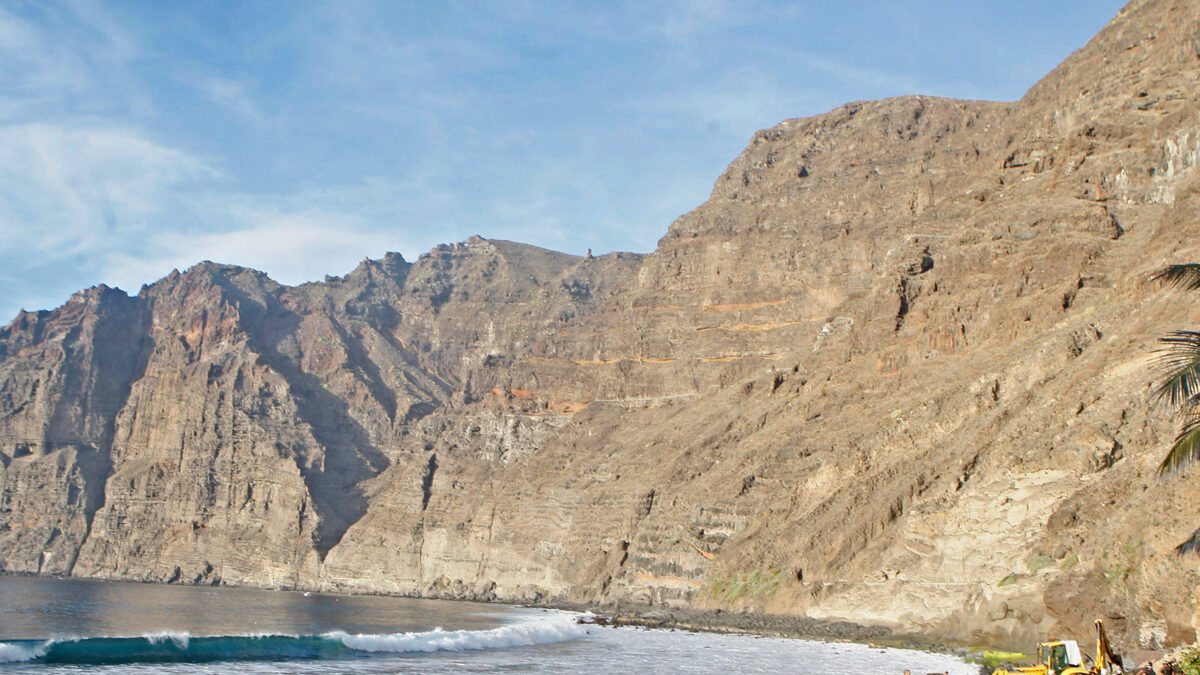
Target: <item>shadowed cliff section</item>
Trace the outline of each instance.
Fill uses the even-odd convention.
[[[71,571],[80,545],[90,531],[94,517],[105,501],[104,485],[112,469],[111,452],[117,415],[127,401],[132,383],[141,376],[148,356],[144,336],[148,319],[143,304],[118,290],[102,286],[79,292],[58,312],[23,313],[0,333],[0,399],[5,413],[0,418],[0,453],[6,473],[22,472],[43,489],[39,504],[20,501],[22,496],[6,489],[0,499],[0,513],[42,512],[45,507],[61,516],[53,524],[4,529],[0,549],[19,571],[63,574]]]
[[[254,271],[208,263],[167,277],[127,302],[145,317],[130,324],[126,356],[91,357],[88,345],[111,342],[79,298],[52,312],[20,316],[0,336],[0,570],[169,581],[388,592],[429,596],[754,612],[865,624],[922,639],[1026,647],[1040,634],[1086,639],[1093,618],[1103,617],[1122,648],[1190,642],[1200,627],[1195,560],[1173,552],[1200,524],[1198,472],[1159,481],[1155,467],[1174,433],[1173,420],[1151,405],[1147,360],[1156,336],[1184,326],[1192,300],[1145,283],[1164,263],[1200,259],[1200,1],[1133,2],[1093,40],[1015,103],[973,102],[918,96],[856,103],[759,131],[716,181],[710,200],[672,223],[653,254],[579,257],[481,237],[437,247],[410,264],[394,253],[319,283],[287,288]],[[88,378],[95,362],[134,378],[111,392]],[[73,429],[83,451],[42,449],[50,429]],[[96,473],[106,473],[102,502],[84,496]]]
[[[372,443],[366,431],[350,412],[349,403],[327,390],[318,374],[303,371],[303,358],[297,362],[280,351],[278,346],[292,344],[304,318],[282,304],[273,285],[256,283],[251,292],[260,291],[253,296],[229,278],[257,274],[230,268],[210,268],[213,281],[225,291],[227,300],[238,307],[241,323],[239,327],[248,335],[247,348],[257,355],[257,362],[270,367],[285,379],[298,415],[298,422],[306,427],[319,445],[296,459],[319,518],[314,545],[321,559],[340,540],[346,529],[360,518],[366,509],[366,501],[359,484],[387,467],[387,459]],[[331,317],[326,319],[330,334],[323,336],[343,349],[341,367],[349,371],[386,415],[388,422],[394,422],[396,396],[378,378],[378,369],[365,355],[361,347]]]

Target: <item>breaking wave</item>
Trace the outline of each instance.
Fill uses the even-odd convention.
[[[11,640],[0,642],[0,663],[27,662],[54,664],[107,665],[130,663],[197,663],[223,661],[369,658],[373,655],[497,649],[532,646],[567,641],[587,636],[589,626],[576,623],[574,616],[561,616],[507,625],[492,629],[447,631],[440,628],[431,631],[388,634],[351,634],[339,632],[307,636],[273,635],[251,635],[195,637],[184,633],[160,633],[138,637],[98,637],[40,640]]]

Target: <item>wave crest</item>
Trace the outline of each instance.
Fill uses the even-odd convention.
[[[431,631],[389,634],[350,634],[343,632],[304,636],[286,635],[238,635],[194,637],[186,633],[164,632],[135,637],[94,637],[57,640],[12,640],[0,643],[0,663],[29,662],[88,665],[106,665],[130,663],[195,663],[226,661],[360,658],[368,654],[480,650],[525,647],[577,639],[588,634],[590,627],[576,623],[573,615],[558,615],[484,630],[446,631],[440,628]]]
[[[27,643],[6,643],[0,642],[0,663],[10,663],[30,661],[43,657],[54,641],[34,641]]]
[[[486,630],[471,631],[467,630],[445,631],[439,628],[432,631],[384,635],[332,633],[328,636],[338,639],[348,647],[359,651],[396,653],[477,650],[532,646],[567,641],[588,635],[588,626],[576,623],[573,619],[561,618],[514,624]]]

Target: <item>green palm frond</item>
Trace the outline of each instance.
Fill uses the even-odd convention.
[[[1186,421],[1173,446],[1159,467],[1159,474],[1164,475],[1176,472],[1186,464],[1200,459],[1200,415],[1194,410],[1190,410]]]
[[[1165,284],[1191,291],[1200,290],[1200,264],[1191,263],[1173,265],[1169,266],[1151,277],[1151,281],[1159,281]]]
[[[1195,553],[1200,555],[1200,530],[1196,530],[1189,539],[1177,546],[1175,550],[1179,554]]]
[[[1188,331],[1177,331],[1159,340],[1164,346],[1158,350],[1158,365],[1166,374],[1166,378],[1154,392],[1154,396],[1159,399],[1165,398],[1173,405],[1184,403],[1200,392],[1200,332]]]

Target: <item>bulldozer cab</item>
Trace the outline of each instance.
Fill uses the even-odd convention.
[[[1069,673],[1084,673],[1088,671],[1083,667],[1082,654],[1076,642],[1072,640],[1039,643],[1038,654],[1038,664],[1047,667],[1049,672],[1058,675],[1065,675]]]
[[[1019,667],[1009,670],[1000,669],[993,671],[993,675],[1113,675],[1125,672],[1120,657],[1113,653],[1101,620],[1095,620],[1097,635],[1097,652],[1095,661],[1090,669],[1083,665],[1083,656],[1076,641],[1070,640],[1061,640],[1039,643],[1037,647],[1037,665]]]

